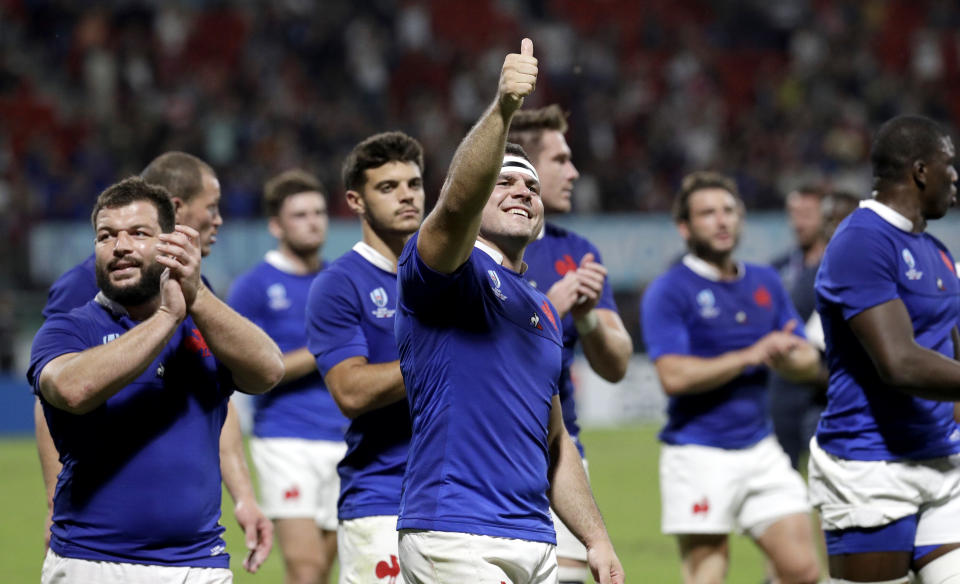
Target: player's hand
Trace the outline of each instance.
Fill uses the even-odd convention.
[[[565,274],[563,278],[554,283],[547,292],[547,296],[558,312],[561,319],[564,318],[578,300],[578,295],[579,279],[575,270],[571,270]]]
[[[200,270],[201,252],[199,242],[199,233],[189,226],[177,224],[173,233],[162,233],[158,236],[161,242],[156,248],[162,254],[157,257],[157,261],[169,269],[170,277],[180,283],[188,309],[192,306],[198,291],[202,284],[200,277]]]
[[[583,256],[576,272],[579,280],[578,295],[578,300],[571,310],[575,319],[582,318],[595,308],[600,300],[607,273],[607,269],[601,264],[595,261],[594,253],[588,253]]]
[[[511,115],[522,106],[523,98],[531,94],[535,90],[538,72],[537,60],[533,55],[533,44],[530,39],[524,38],[521,43],[521,49],[519,54],[511,53],[506,56],[499,81],[498,99],[502,114]]]
[[[236,505],[234,511],[235,517],[245,535],[245,542],[248,553],[243,562],[244,569],[250,573],[256,573],[260,567],[269,555],[273,544],[273,524],[264,514],[255,501],[251,500],[239,500]]]
[[[165,268],[162,273],[160,281],[160,294],[161,298],[159,310],[165,311],[174,316],[177,322],[181,322],[186,317],[187,311],[187,306],[181,286],[179,282],[170,276],[170,268]]]
[[[625,581],[624,571],[611,543],[608,541],[600,545],[592,546],[587,549],[587,561],[592,573],[594,580],[599,584],[623,584]]]

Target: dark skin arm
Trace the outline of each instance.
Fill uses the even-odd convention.
[[[960,362],[918,345],[914,339],[912,323],[906,308],[901,299],[894,299],[864,311],[849,320],[850,327],[870,357],[880,378],[884,383],[913,396],[940,401],[954,401],[960,399]]]

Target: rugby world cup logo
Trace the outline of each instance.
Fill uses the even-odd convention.
[[[487,272],[490,279],[492,283],[491,289],[497,298],[504,302],[507,298],[506,295],[501,291],[501,287],[502,283],[498,275],[495,270],[490,269]]]
[[[703,318],[714,318],[719,315],[719,311],[716,307],[716,301],[713,292],[709,289],[703,289],[697,294],[696,299],[697,303],[700,307],[700,313]]]
[[[916,261],[910,251],[906,248],[904,248],[901,253],[903,259],[909,269],[905,274],[909,280],[918,280],[922,278],[923,272],[916,270]]]
[[[388,296],[386,290],[382,287],[378,287],[369,293],[370,298],[376,307],[371,313],[377,318],[390,318],[394,316],[396,310],[387,308],[388,300]]]

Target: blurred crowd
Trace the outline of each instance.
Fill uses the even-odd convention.
[[[224,189],[223,212],[228,218],[257,215],[262,181],[274,173],[298,165],[317,173],[333,193],[332,212],[345,215],[338,172],[345,153],[360,139],[376,131],[400,128],[421,140],[427,152],[427,191],[436,195],[455,146],[490,99],[504,53],[518,50],[521,36],[531,36],[542,68],[534,105],[558,102],[570,111],[570,143],[582,177],[575,192],[575,208],[579,213],[665,211],[683,173],[708,167],[734,174],[749,208],[780,208],[785,192],[801,183],[820,182],[860,192],[869,191],[868,140],[878,123],[898,113],[921,112],[956,128],[960,103],[954,96],[960,77],[960,4],[952,0],[777,0],[472,0],[466,3],[443,0],[275,0],[115,0],[93,3],[64,0],[0,0],[0,231],[6,245],[22,250],[32,222],[86,218],[95,195],[121,175],[134,173],[159,152],[179,148],[201,156],[218,170]]]

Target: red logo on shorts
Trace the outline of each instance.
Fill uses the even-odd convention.
[[[708,500],[705,496],[700,502],[695,502],[692,508],[693,515],[703,514],[706,515],[709,510],[709,504]]]
[[[556,261],[554,266],[557,273],[562,276],[571,271],[575,271],[577,268],[577,264],[569,254],[564,254],[561,259]]]
[[[762,284],[754,292],[753,297],[757,305],[764,308],[772,308],[772,298],[770,293]]]
[[[395,584],[397,578],[400,573],[400,568],[398,562],[397,556],[391,555],[390,557],[391,563],[389,564],[385,561],[378,562],[375,569],[375,574],[378,580],[387,579],[387,584]]]
[[[205,340],[200,332],[197,328],[193,328],[190,336],[185,339],[185,343],[189,350],[199,354],[203,357],[211,357],[211,352]]]
[[[295,499],[299,498],[300,494],[299,488],[296,485],[289,489],[284,492],[284,500],[288,500]]]

